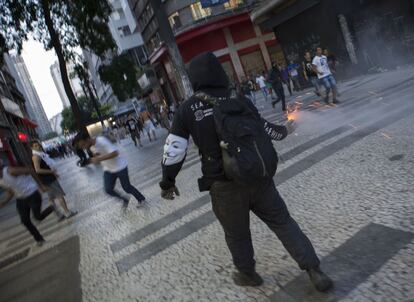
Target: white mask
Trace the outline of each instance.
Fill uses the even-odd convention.
[[[186,155],[188,144],[188,140],[185,139],[179,136],[173,134],[169,134],[166,140],[164,147],[163,164],[167,166],[173,165],[179,163],[184,160],[184,159]]]

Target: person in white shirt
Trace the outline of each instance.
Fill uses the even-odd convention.
[[[313,68],[318,77],[320,83],[325,87],[326,91],[325,102],[329,105],[329,94],[332,89],[333,101],[334,104],[340,103],[337,99],[337,87],[335,79],[332,74],[329,67],[327,57],[323,55],[322,48],[318,47],[316,51],[316,55],[313,60],[312,63]]]
[[[101,163],[104,171],[104,188],[106,193],[114,197],[121,199],[124,203],[124,207],[128,207],[129,199],[114,190],[117,179],[119,178],[122,187],[125,192],[134,196],[138,202],[138,207],[142,206],[145,201],[145,197],[130,183],[127,165],[127,161],[120,155],[118,147],[107,138],[103,136],[99,136],[95,138],[91,138],[87,133],[80,133],[73,139],[78,143],[81,148],[85,149],[93,147],[93,148],[96,155],[89,159],[92,164],[97,164]]]
[[[22,223],[31,234],[40,247],[45,241],[43,237],[38,230],[33,224],[30,217],[31,210],[35,219],[39,221],[43,220],[54,211],[54,207],[50,206],[42,211],[41,210],[42,197],[40,192],[39,185],[32,176],[30,168],[22,167],[10,167],[4,166],[3,161],[0,159],[0,187],[5,190],[4,195],[5,194],[0,202],[0,208],[4,206],[14,198],[16,198],[16,207]],[[43,186],[42,191],[46,190]]]
[[[265,98],[265,100],[267,103],[268,91],[266,83],[266,79],[263,71],[262,75],[258,75],[256,78],[256,82],[259,86]]]

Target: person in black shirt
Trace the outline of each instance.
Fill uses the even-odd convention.
[[[137,142],[138,142],[140,147],[144,147],[143,146],[140,139],[140,128],[142,128],[142,126],[140,126],[140,121],[138,121],[134,118],[133,118],[132,114],[128,116],[130,117],[126,120],[125,125],[128,129],[135,146],[137,146]]]
[[[272,105],[274,109],[275,108],[275,104],[280,101],[282,101],[282,111],[286,112],[287,108],[286,107],[285,96],[284,92],[283,85],[282,86],[283,80],[282,75],[280,70],[276,63],[275,62],[272,64],[272,68],[269,73],[267,81],[271,83],[272,87],[276,94],[278,98],[274,101],[272,101]]]
[[[224,230],[226,242],[230,251],[237,270],[233,275],[233,279],[236,284],[242,286],[260,286],[264,280],[256,273],[254,255],[249,224],[249,214],[251,210],[269,226],[282,242],[285,247],[301,268],[308,271],[311,281],[318,290],[324,291],[332,287],[332,281],[319,268],[319,260],[310,241],[290,215],[282,198],[277,191],[273,180],[269,175],[265,180],[247,185],[241,185],[228,179],[224,171],[222,152],[219,136],[216,131],[216,127],[211,103],[202,100],[200,95],[222,102],[240,102],[229,97],[229,80],[223,68],[217,58],[211,53],[206,53],[198,56],[191,61],[189,68],[189,75],[195,94],[183,103],[175,115],[171,131],[166,140],[162,165],[161,197],[172,201],[179,193],[175,181],[176,177],[183,165],[186,155],[190,135],[201,154],[201,167],[203,176],[198,181],[200,191],[210,191],[212,202],[213,210]],[[281,140],[294,130],[293,124],[289,123],[285,126],[273,125],[263,119],[263,129],[272,139]],[[243,102],[256,117],[261,117],[253,104],[249,102]]]
[[[304,61],[302,62],[302,66],[304,73],[305,80],[311,83],[315,89],[314,91],[317,96],[320,96],[319,88],[318,79],[317,75],[313,69],[312,64],[312,59],[311,54],[310,52],[306,52],[304,56]]]

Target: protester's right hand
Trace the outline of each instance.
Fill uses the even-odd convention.
[[[161,196],[163,199],[172,200],[176,197],[174,196],[180,196],[180,194],[176,186],[174,186],[166,190],[161,190]]]
[[[292,133],[296,130],[297,126],[296,122],[293,120],[289,120],[285,125],[285,126],[287,129],[287,131],[288,135]]]

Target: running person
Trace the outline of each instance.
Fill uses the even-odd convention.
[[[315,72],[318,76],[320,83],[325,86],[326,91],[325,102],[329,105],[329,94],[332,89],[333,101],[334,104],[339,103],[337,99],[337,87],[336,82],[329,67],[327,58],[322,52],[322,48],[318,46],[316,55],[313,60],[312,65]]]
[[[127,197],[123,196],[116,191],[114,189],[117,180],[119,177],[122,188],[125,192],[134,196],[138,203],[138,207],[142,206],[143,202],[145,201],[145,197],[130,183],[128,172],[127,162],[120,154],[117,146],[104,136],[99,136],[91,139],[87,133],[78,133],[75,139],[81,147],[85,149],[93,147],[98,155],[91,157],[90,162],[94,164],[102,164],[104,172],[104,184],[105,192],[109,195],[121,199],[124,203],[124,207],[128,207],[129,200]]]
[[[153,123],[151,114],[146,110],[144,109],[142,109],[141,114],[141,118],[143,122],[143,126],[145,131],[147,134],[150,141],[152,141],[151,136],[151,132],[153,135],[153,139],[156,140],[155,129],[154,123]]]
[[[304,73],[305,80],[311,83],[315,90],[314,91],[317,96],[320,96],[319,89],[318,79],[317,75],[314,70],[312,64],[312,59],[311,54],[310,52],[306,52],[304,56],[304,60],[305,59],[302,63],[302,66]]]
[[[31,234],[37,243],[38,246],[42,246],[45,240],[31,220],[30,213],[32,210],[35,220],[42,221],[54,211],[54,206],[49,206],[41,212],[41,207],[42,199],[38,184],[31,175],[31,169],[24,167],[10,167],[4,166],[2,160],[0,160],[0,179],[1,187],[6,190],[4,200],[0,202],[0,208],[4,206],[15,197],[16,199],[16,207],[22,223]]]
[[[143,147],[142,142],[141,144],[139,129],[140,129],[139,125],[139,121],[136,120],[131,114],[128,119],[125,123],[125,125],[128,129],[135,146],[137,146],[137,140],[138,142],[140,147]]]
[[[68,218],[72,217],[78,213],[77,211],[70,211],[67,206],[65,198],[64,199],[65,194],[57,179],[59,176],[54,168],[55,164],[54,160],[50,158],[48,154],[44,152],[42,145],[39,141],[36,140],[31,143],[32,151],[32,159],[33,165],[38,176],[43,186],[47,188],[47,192],[50,202],[54,205],[59,204],[64,211],[64,217],[58,214],[59,219]]]

